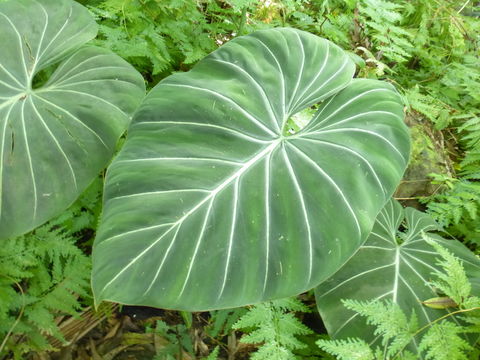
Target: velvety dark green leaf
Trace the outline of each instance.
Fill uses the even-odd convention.
[[[0,238],[12,237],[28,231],[61,212],[73,202],[106,164],[113,154],[116,142],[130,121],[130,117],[144,95],[144,82],[140,75],[127,63],[117,56],[103,49],[81,46],[96,36],[97,26],[87,10],[76,2],[66,0],[10,0],[0,4],[0,134]],[[54,70],[52,76],[47,70]]]
[[[422,303],[434,300],[440,296],[429,282],[436,277],[432,273],[440,269],[437,262],[440,257],[433,247],[424,240],[422,233],[438,229],[438,226],[429,215],[412,208],[403,209],[398,202],[390,200],[378,216],[371,234],[366,242],[340,271],[316,288],[315,292],[319,311],[330,335],[335,338],[358,337],[370,341],[376,338],[373,332],[374,328],[365,325],[365,319],[344,307],[341,302],[342,299],[354,299],[358,301],[379,300],[390,300],[398,304],[409,317],[414,310],[420,327],[455,309],[447,310],[444,302],[443,309]],[[467,248],[461,243],[455,240],[446,240],[432,233],[427,236],[447,249],[462,261],[466,270],[472,281],[475,295],[480,293],[480,260]],[[399,230],[403,223],[404,231]],[[452,306],[451,299],[448,306]]]
[[[399,96],[390,84],[371,80],[352,80],[354,66],[348,55],[332,43],[305,32],[284,28],[260,31],[231,41],[199,62],[190,72],[170,76],[153,89],[135,116],[124,148],[109,169],[106,181],[104,213],[94,248],[93,288],[97,303],[103,300],[187,310],[227,308],[293,295],[314,287],[336,271],[364,242],[378,213],[394,190],[405,169],[409,152],[409,134],[403,122],[403,106]],[[292,115],[321,101],[319,109],[308,124],[296,134],[288,133],[286,123]]]

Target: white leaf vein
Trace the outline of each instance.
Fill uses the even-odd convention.
[[[215,58],[212,59],[212,60],[232,67],[238,71],[242,74],[246,76],[258,91],[262,100],[266,106],[268,112],[273,125],[280,134],[280,129],[278,123],[279,122],[275,115],[273,111],[273,106],[262,85],[243,68],[231,62]]]
[[[337,78],[339,73],[342,72],[345,67],[348,63],[348,59],[346,56],[345,59],[341,67],[324,82],[323,82],[321,86],[319,87],[304,99],[303,100],[303,104],[306,104],[312,101],[312,97],[318,96],[316,94],[320,91],[328,84],[334,79]],[[319,100],[327,98],[330,94],[334,93],[338,93],[339,90],[346,87],[347,84],[343,83],[342,84],[328,91],[324,94],[320,96]]]
[[[265,272],[262,291],[265,295],[269,272],[270,243],[270,230],[271,232],[270,223],[270,192],[271,194],[270,185],[270,175],[271,159],[273,155],[273,150],[266,159],[265,170],[264,177],[265,175],[265,212],[266,216],[265,237]]]
[[[329,294],[351,281],[358,278],[366,275],[373,272],[387,268],[394,266],[395,266],[395,262],[393,262],[388,264],[373,268],[356,274],[341,282],[334,287],[330,289],[326,292],[321,295],[320,298],[325,296]]]
[[[299,86],[302,79],[305,65],[305,52],[302,41],[301,41],[300,37],[297,32],[294,32],[298,41],[300,49],[301,59],[301,63],[299,68],[299,72],[297,75],[297,80],[290,99],[288,106],[288,114],[292,114],[293,110],[292,106],[292,102],[297,99],[296,98]],[[282,125],[282,129],[284,125],[284,123],[283,122]],[[287,119],[284,119],[285,123]]]
[[[324,41],[321,43],[326,44],[326,49],[323,62],[319,70],[307,86],[303,89],[302,93],[298,96],[297,100],[292,108],[296,108],[299,102],[303,99],[308,90],[309,91],[313,84],[316,82],[320,75],[322,75],[327,63],[328,57],[329,59],[330,46],[328,41]],[[322,88],[325,84],[325,82],[324,81],[320,87],[316,89],[316,91]]]
[[[205,233],[210,215],[213,205],[216,194],[211,197],[209,203],[202,227],[199,235],[196,241],[194,252],[191,259],[189,264],[187,273],[182,287],[177,297],[177,299],[182,296],[189,281],[193,267]]]
[[[10,115],[16,103],[12,103],[6,114],[2,130],[2,141],[0,149],[1,153],[0,154],[0,218],[2,213],[3,197],[4,197],[3,190],[3,178],[4,162],[3,164],[5,153],[5,149],[6,129],[9,122],[10,116]]]
[[[258,41],[269,53],[273,59],[276,64],[280,74],[281,88],[282,89],[281,94],[282,98],[281,99],[282,108],[283,112],[282,117],[283,119],[282,124],[284,120],[285,122],[286,116],[286,79],[279,61],[272,50],[260,39],[257,37],[251,37],[254,39]]]
[[[35,113],[42,124],[47,131],[50,136],[55,144],[58,150],[66,162],[69,169],[72,180],[75,190],[78,190],[76,175],[70,160],[65,152],[62,147],[58,140],[54,135],[35,105],[32,99],[32,97],[29,97],[29,101]]]
[[[116,105],[102,98],[95,95],[79,91],[72,90],[70,89],[66,89],[58,90],[54,88],[46,88],[39,91],[37,91],[37,93],[54,92],[59,92],[63,93],[67,92],[93,98],[102,102],[110,106],[119,112],[126,117],[129,118],[129,115],[127,114],[121,109]]]
[[[379,186],[382,190],[385,196],[387,195],[387,192],[385,188],[379,178],[377,173],[369,161],[359,153],[356,151],[346,146],[341,145],[326,141],[316,139],[299,137],[298,140],[303,141],[307,141],[324,144],[328,146],[329,146],[341,149],[350,153],[359,158],[366,164],[376,181]]]
[[[146,158],[128,159],[124,159],[116,161],[116,163],[121,163],[144,162],[168,161],[191,161],[195,162],[196,161],[215,162],[230,165],[236,166],[240,166],[244,164],[244,163],[236,161],[227,160],[215,158],[210,158],[188,157],[155,157],[153,158]]]
[[[95,136],[102,144],[106,149],[110,149],[109,148],[104,141],[99,135],[99,134],[78,118],[67,110],[60,106],[51,102],[48,100],[38,95],[33,95],[42,101],[50,105],[66,114],[73,120],[85,128]]]
[[[214,197],[220,192],[252,167],[255,163],[274,150],[279,145],[279,140],[275,140],[270,143],[270,145],[258,153],[245,163],[244,166],[239,169],[213,190],[203,199],[194,206],[173,224],[169,229],[132,259],[105,284],[100,292],[103,292],[112,284],[124,273],[155,246],[169,233],[177,226],[179,226],[198,209]],[[125,234],[121,234],[117,236],[122,236]],[[137,232],[142,230],[136,229]]]
[[[312,234],[307,208],[303,194],[303,192],[300,186],[296,175],[289,158],[284,146],[282,146],[282,150],[285,162],[290,176],[292,180],[299,199],[307,231],[308,260],[308,274],[306,283],[309,284],[311,280],[313,268],[313,247]]]
[[[379,89],[374,89],[368,90],[357,95],[348,100],[338,107],[331,113],[314,126],[316,127],[315,128],[321,127],[322,124],[339,112],[346,107],[350,105],[350,104],[367,95],[376,92],[391,92],[391,90],[383,88],[377,88]]]
[[[166,121],[162,121],[156,122],[135,122],[130,126],[133,127],[139,125],[152,125],[171,124],[192,126],[207,127],[215,128],[221,130],[233,133],[236,136],[251,141],[264,144],[271,143],[271,140],[263,140],[246,134],[234,129],[219,125],[206,123],[188,122]]]
[[[287,145],[289,146],[316,169],[334,188],[346,206],[351,215],[352,219],[354,220],[357,232],[360,237],[362,233],[360,224],[358,219],[348,200],[345,195],[341,189],[336,183],[320,166],[307,155],[303,151],[299,150],[296,146],[288,142],[287,141]]]
[[[32,182],[32,186],[34,198],[32,218],[35,222],[37,215],[38,200],[37,187],[36,180],[33,168],[33,164],[27,134],[24,109],[26,102],[22,102],[21,109],[21,120],[23,133],[23,137],[25,142],[25,146],[26,154]]]
[[[17,36],[21,52],[20,57],[22,61],[25,75],[26,79],[30,78],[28,72],[27,67],[25,62],[24,51],[23,42],[20,33],[15,25],[4,13],[0,12],[0,15],[4,17],[8,22],[13,29]]]
[[[223,278],[222,283],[217,300],[221,298],[223,294],[226,284],[228,276],[230,263],[231,254],[232,250],[236,224],[237,218],[238,199],[239,189],[239,178],[236,178],[234,185],[234,195],[232,205],[233,211],[232,216],[232,220],[229,237],[228,244],[227,253]]]
[[[390,146],[397,155],[402,159],[403,163],[407,163],[407,159],[404,156],[391,142],[391,141],[386,138],[378,133],[369,130],[358,128],[342,128],[338,129],[334,129],[320,130],[301,134],[304,136],[311,135],[318,134],[316,135],[331,133],[355,132],[358,132],[370,135],[379,138]]]
[[[227,102],[237,108],[241,113],[258,126],[259,129],[261,129],[273,137],[278,136],[261,121],[247,111],[233,100],[230,98],[223,95],[216,91],[205,88],[190,85],[169,83],[162,83],[162,86],[170,86],[175,87],[186,88],[208,93],[213,95]]]

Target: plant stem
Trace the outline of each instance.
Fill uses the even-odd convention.
[[[237,36],[242,36],[243,32],[244,26],[246,22],[247,7],[246,6],[242,8],[242,10],[240,22],[238,29]]]

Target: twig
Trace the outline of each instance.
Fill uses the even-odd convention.
[[[459,15],[463,10],[466,6],[467,6],[470,1],[471,0],[467,0],[457,12]]]

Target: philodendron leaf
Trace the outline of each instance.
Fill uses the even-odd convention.
[[[129,123],[131,115],[145,94],[144,83],[140,74],[119,57],[101,48],[82,46],[97,34],[97,26],[88,11],[78,3],[68,0],[9,0],[0,4],[0,239],[19,235],[43,223],[68,207],[88,185],[111,158],[117,141]]]
[[[369,238],[354,256],[336,274],[316,288],[315,292],[318,308],[329,334],[334,338],[360,337],[368,342],[379,338],[373,333],[374,327],[366,326],[365,319],[342,306],[341,299],[354,299],[358,301],[381,300],[390,300],[398,304],[409,317],[414,310],[420,327],[452,311],[451,307],[455,305],[452,300],[441,296],[429,282],[435,278],[434,272],[441,269],[436,262],[441,257],[430,244],[426,242],[423,234],[427,233],[429,238],[447,249],[462,261],[466,271],[471,278],[473,293],[480,294],[480,260],[467,248],[461,243],[455,240],[446,240],[427,231],[437,230],[438,226],[429,215],[412,208],[403,209],[398,202],[390,200],[378,216]],[[398,230],[403,225],[405,231]],[[417,344],[413,343],[413,351]]]
[[[94,247],[93,289],[97,303],[104,300],[186,310],[201,310],[233,307],[297,294],[315,286],[332,274],[354,253],[367,237],[376,215],[393,191],[405,168],[409,151],[409,136],[403,121],[403,107],[399,96],[390,84],[369,80],[351,80],[355,68],[349,57],[334,44],[305,32],[285,28],[266,30],[232,40],[202,60],[190,72],[169,76],[152,90],[134,117],[124,148],[108,170],[105,193],[104,212]],[[295,134],[285,130],[289,116],[322,101],[320,107],[307,126]]]

